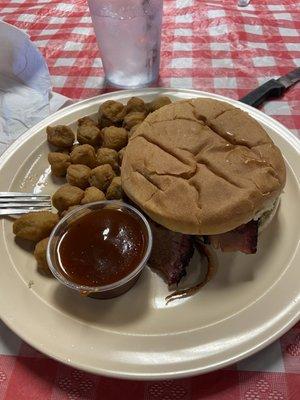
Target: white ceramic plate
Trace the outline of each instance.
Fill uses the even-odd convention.
[[[118,377],[148,379],[181,377],[205,372],[219,368],[243,358],[261,349],[287,331],[299,318],[299,294],[300,290],[299,267],[300,263],[299,240],[300,202],[299,183],[300,167],[299,156],[300,148],[299,141],[282,125],[255,109],[224,97],[191,90],[145,89],[111,93],[75,104],[49,117],[23,135],[0,159],[0,191],[17,191],[53,193],[59,182],[51,177],[47,159],[48,146],[45,140],[45,127],[50,124],[75,124],[79,117],[96,113],[100,102],[110,99],[125,101],[133,95],[143,97],[147,102],[158,94],[166,94],[174,100],[195,97],[208,97],[226,101],[245,110],[262,124],[283,153],[287,164],[287,182],[278,213],[267,230],[260,235],[257,255],[229,254],[218,254],[219,267],[216,275],[199,293],[187,299],[175,301],[166,306],[164,298],[168,293],[167,287],[159,277],[147,268],[134,288],[123,296],[110,300],[98,300],[80,297],[77,293],[60,285],[56,280],[38,275],[34,258],[30,252],[16,243],[12,231],[12,223],[8,220],[1,220],[0,255],[1,259],[0,278],[0,316],[8,326],[31,345],[52,357],[71,365],[91,372]],[[193,265],[200,262],[195,255]]]

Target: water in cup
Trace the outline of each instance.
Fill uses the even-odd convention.
[[[115,86],[125,88],[146,86],[157,79],[159,71],[161,26],[163,0],[89,0],[89,5],[98,44],[100,48],[103,65],[107,81]]]

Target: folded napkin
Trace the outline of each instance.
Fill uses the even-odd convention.
[[[0,155],[19,136],[41,120],[71,102],[68,98],[59,94],[52,92],[51,87],[51,81],[47,65],[43,57],[37,48],[30,40],[28,35],[19,29],[0,20],[0,133]]]

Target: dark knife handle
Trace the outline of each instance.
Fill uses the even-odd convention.
[[[284,91],[285,87],[277,81],[275,79],[271,79],[256,89],[252,91],[242,98],[241,97],[240,101],[251,106],[256,107],[263,103],[266,100],[271,97],[280,97]]]

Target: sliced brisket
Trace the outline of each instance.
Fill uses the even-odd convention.
[[[235,229],[231,231],[221,234],[206,236],[206,240],[209,240],[210,244],[216,249],[220,249],[225,252],[229,252],[240,251],[247,254],[252,254],[256,253],[257,249],[258,227],[258,221],[252,220],[246,224],[242,225]]]
[[[179,233],[173,232],[149,220],[153,235],[153,247],[148,263],[150,267],[160,272],[161,275],[168,285],[178,284],[182,277],[186,275],[186,270],[194,251],[194,245],[192,236]]]

